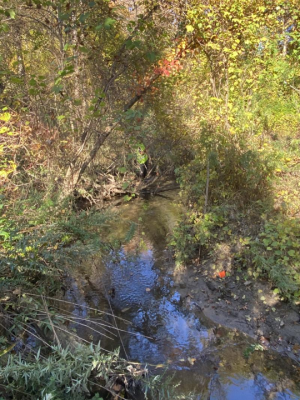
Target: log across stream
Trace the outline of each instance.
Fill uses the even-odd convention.
[[[167,198],[155,197],[148,199],[140,199],[118,208],[121,217],[109,227],[106,233],[110,239],[120,239],[126,235],[133,221],[136,225],[135,233],[128,243],[113,251],[104,259],[88,261],[75,271],[65,299],[78,305],[69,305],[69,312],[79,320],[69,326],[76,329],[80,337],[97,342],[101,340],[102,345],[110,349],[121,346],[121,355],[133,361],[149,364],[150,373],[158,374],[163,371],[164,366],[168,366],[170,373],[175,373],[175,383],[181,383],[177,390],[187,399],[233,400],[276,399],[300,399],[299,365],[277,353],[262,349],[253,339],[237,330],[225,328],[206,318],[191,297],[182,297],[179,289],[187,286],[185,275],[176,269],[172,255],[167,247],[167,240],[178,218],[180,211],[178,204],[178,192],[168,192]],[[114,312],[116,316],[122,344],[119,335],[113,336],[104,331],[110,339],[90,329],[95,326],[91,323],[86,326],[80,324],[81,318],[94,318],[93,312],[85,307]]]

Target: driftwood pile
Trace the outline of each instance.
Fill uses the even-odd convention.
[[[118,205],[122,203],[125,196],[129,196],[127,199],[147,196],[152,195],[159,195],[160,193],[180,188],[174,180],[169,177],[156,176],[152,176],[142,179],[121,180],[116,178],[116,176],[109,174],[105,174],[105,176],[89,185],[88,189],[80,189],[75,192],[76,205],[78,209],[87,209],[91,207],[104,208],[110,205]]]

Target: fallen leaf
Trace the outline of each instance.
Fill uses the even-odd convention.
[[[293,351],[294,353],[298,353],[300,350],[300,345],[297,344],[293,346]]]
[[[220,278],[225,278],[226,274],[226,271],[224,270],[220,272],[218,273],[220,274],[218,274]]]
[[[21,288],[19,287],[17,288],[13,291],[14,296],[15,295],[20,295],[21,293]]]
[[[0,357],[1,357],[9,352],[15,347],[18,342],[16,342],[12,344],[5,349],[2,349],[0,352]]]

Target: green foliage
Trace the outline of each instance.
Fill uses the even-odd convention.
[[[258,275],[267,275],[276,287],[275,292],[280,294],[283,299],[287,299],[299,302],[300,298],[300,222],[298,218],[293,218],[285,219],[280,217],[266,220],[262,232],[258,235],[257,239],[251,242],[250,252]]]
[[[106,247],[105,213],[74,213],[70,204],[58,204],[54,196],[73,193],[75,185],[78,194],[87,200],[93,200],[91,188],[100,175],[106,170],[127,194],[124,200],[129,202],[134,196],[132,181],[137,164],[146,163],[152,151],[163,172],[176,169],[187,211],[175,230],[172,242],[178,261],[183,262],[213,252],[223,240],[233,247],[238,242],[244,246],[236,256],[247,269],[254,267],[254,277],[264,276],[271,280],[282,297],[299,302],[299,210],[299,128],[300,124],[299,101],[300,14],[298,1],[232,0],[183,1],[161,2],[159,7],[147,0],[130,10],[108,1],[83,1],[14,0],[0,5],[0,103],[0,182],[2,186],[0,202],[0,289],[6,290],[17,287],[43,293],[56,292],[66,268]],[[70,351],[53,348],[54,355],[29,359],[12,356],[6,368],[5,378],[10,384],[41,397],[82,396],[87,390],[92,352],[81,349],[77,354],[85,369],[81,367]],[[12,323],[21,328],[36,317],[37,304],[23,297],[16,302],[6,302]],[[167,388],[161,395],[149,383],[155,398],[177,398]],[[131,224],[126,240],[130,240],[139,226]],[[85,190],[81,188],[79,179],[87,170],[84,179]],[[7,351],[7,343],[1,341],[2,351]],[[48,322],[42,321],[43,328],[50,329]],[[49,379],[49,367],[53,370],[53,380]],[[159,376],[152,383],[162,383]],[[75,386],[82,392],[75,394]]]
[[[16,202],[13,216],[3,212],[0,221],[0,234],[3,238],[0,244],[0,252],[1,256],[0,267],[3,274],[0,283],[1,287],[10,285],[15,286],[21,285],[27,288],[36,288],[41,291],[47,290],[53,293],[61,284],[61,278],[66,272],[66,268],[74,265],[87,257],[106,249],[107,245],[102,237],[103,228],[108,218],[114,218],[110,213],[86,212],[74,213],[71,208],[64,204],[58,206],[54,200],[46,199],[39,201],[35,198],[36,208],[27,209],[28,205],[32,199]],[[2,196],[2,210],[7,209],[8,201]],[[24,215],[24,210],[28,213]]]
[[[233,204],[241,210],[263,201],[267,208],[270,201],[272,179],[275,175],[275,170],[278,164],[274,155],[275,151],[271,154],[266,151],[260,151],[250,144],[245,144],[242,140],[237,144],[227,135],[216,132],[205,126],[200,132],[195,142],[194,149],[194,158],[189,162],[176,170],[177,176],[183,192],[183,198],[187,199],[186,204],[189,210],[175,229],[172,245],[175,246],[175,251],[178,261],[187,260],[197,256],[200,248],[208,250],[219,237],[223,235],[222,230],[228,221],[230,210]],[[208,197],[205,196],[208,185]]]
[[[13,393],[21,391],[33,396],[37,399],[69,399],[84,400],[90,393],[90,386],[95,382],[100,381],[102,387],[109,379],[109,374],[114,373],[123,372],[123,368],[118,362],[118,350],[110,354],[103,353],[99,343],[97,346],[89,345],[91,346],[77,344],[75,348],[71,350],[68,348],[63,349],[56,346],[52,346],[50,355],[45,358],[39,349],[36,354],[25,359],[20,355],[10,355],[6,366],[0,368],[0,380],[6,384],[6,390]]]
[[[100,394],[96,393],[92,398],[91,400],[103,400],[103,398],[98,395]]]
[[[256,351],[264,351],[264,349],[262,345],[258,344],[253,344],[249,346],[245,349],[244,353],[244,357],[247,359],[249,359],[250,355],[252,354]]]
[[[245,146],[241,143],[235,145],[231,143],[230,138],[227,139],[215,132],[206,128],[200,133],[197,145],[197,151],[193,160],[177,170],[181,186],[186,191],[190,201],[199,205],[204,203],[204,199],[207,176],[207,157],[209,160],[209,196],[210,204],[220,204],[234,196],[236,201],[240,200],[244,204],[266,196],[271,178],[274,174],[274,156],[262,153],[251,146]]]
[[[218,2],[210,0],[204,4],[195,1],[188,10],[185,30],[189,39],[181,42],[181,51],[190,51],[191,57],[184,63],[188,70],[183,69],[171,88],[167,87],[165,96],[160,104],[166,114],[171,107],[171,117],[162,117],[172,128],[182,132],[176,139],[182,145],[182,149],[176,149],[182,162],[176,170],[187,212],[177,226],[172,243],[177,259],[181,262],[213,255],[220,243],[230,247],[230,253],[237,264],[249,270],[254,278],[265,277],[272,281],[282,299],[299,302],[299,236],[298,232],[300,204],[299,199],[299,150],[298,141],[300,121],[299,116],[299,36],[299,10],[294,0],[283,6],[278,0],[267,6],[262,0],[254,4],[248,1],[229,1]],[[173,107],[167,100],[169,95],[176,99]]]
[[[219,208],[215,207],[211,212],[204,214],[200,212],[192,211],[185,214],[185,218],[175,227],[172,239],[169,244],[174,247],[177,264],[191,259],[196,256],[202,246],[209,247],[212,240],[218,236],[218,228],[222,227],[224,223],[224,216]]]

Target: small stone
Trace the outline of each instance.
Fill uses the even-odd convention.
[[[212,282],[211,281],[207,281],[206,283],[208,288],[212,291],[213,291],[217,290],[217,286]]]
[[[245,281],[244,284],[246,286],[248,286],[252,284],[252,282],[250,281]]]
[[[229,314],[233,317],[238,317],[238,313],[232,310],[229,310]]]

